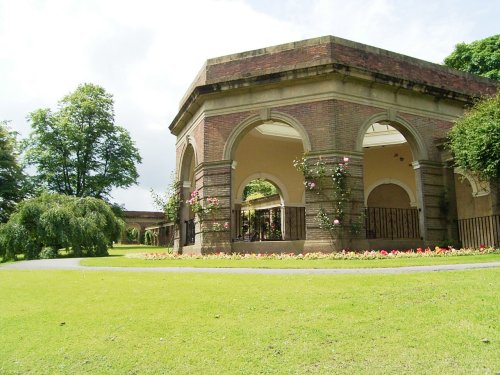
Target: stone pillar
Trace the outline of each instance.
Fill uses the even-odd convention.
[[[231,226],[231,161],[221,161],[219,162],[213,162],[201,163],[194,173],[197,175],[197,180],[200,184],[200,195],[204,200],[209,197],[214,197],[219,200],[220,208],[205,216],[199,226],[197,225],[196,243],[200,245],[202,253],[225,252],[231,252],[231,228],[224,227],[227,222]]]
[[[191,181],[182,181],[182,184],[180,188],[180,192],[182,204],[181,205],[179,224],[176,231],[174,239],[174,251],[182,252],[186,239],[185,221],[189,220],[191,215],[190,212],[190,207],[185,203],[190,199],[191,191]]]
[[[456,193],[454,168],[452,161],[446,161],[443,166],[443,173],[445,189],[440,201],[440,209],[446,228],[446,239],[450,242],[448,245],[458,246],[460,241],[459,240],[458,228],[457,221],[458,217]]]
[[[362,154],[358,153],[336,151],[325,153],[315,153],[308,157],[309,164],[314,165],[319,161],[324,164],[326,172],[324,177],[319,179],[312,176],[311,181],[317,185],[312,189],[306,188],[306,251],[340,251],[344,249],[361,248],[367,244],[364,238],[364,223],[363,219],[364,201],[363,172]],[[331,232],[320,227],[317,216],[321,209],[325,211],[331,221],[335,220],[335,194],[332,181],[332,170],[340,163],[344,162],[343,157],[349,157],[348,168],[347,187],[349,200],[343,207],[344,214],[338,228]]]
[[[500,213],[500,178],[496,179],[491,179],[489,182],[491,198],[491,207],[492,215],[499,215]]]
[[[444,183],[442,163],[433,162],[431,161],[421,160],[413,162],[413,166],[415,170],[416,178],[417,202],[419,210],[420,228],[421,236],[426,246],[435,246],[437,242],[442,242],[448,235],[447,226],[443,218],[443,214],[441,206],[443,197],[446,192]]]

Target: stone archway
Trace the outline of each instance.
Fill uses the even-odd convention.
[[[189,199],[191,194],[196,188],[195,176],[196,156],[196,152],[190,139],[188,139],[188,142],[185,146],[180,160],[179,177],[181,198],[184,203]],[[185,247],[195,245],[196,241],[195,236],[195,229],[194,214],[188,205],[184,204],[181,207],[178,232],[176,236],[175,247],[178,251],[182,252]]]
[[[422,140],[414,128],[403,120],[392,114],[393,121],[388,119],[387,114],[382,113],[371,117],[363,125],[361,129],[364,133],[362,143],[364,159],[363,166],[365,212],[366,218],[365,223],[368,238],[375,240],[417,240],[421,238],[421,219],[418,207],[422,207],[422,202],[417,199],[418,184],[414,167],[416,158],[427,156],[427,151]],[[359,147],[361,139],[358,135],[357,147]]]
[[[298,120],[287,114],[276,111],[273,111],[269,109],[264,109],[257,115],[250,116],[233,128],[224,146],[223,155],[224,160],[234,160],[234,153],[238,144],[246,134],[256,127],[263,124],[276,122],[288,125],[296,131],[302,141],[304,153],[311,151],[311,144],[308,133]]]
[[[399,132],[405,139],[408,143],[412,153],[413,159],[414,161],[423,160],[428,160],[429,158],[428,149],[422,137],[412,124],[400,117],[389,109],[387,112],[382,112],[374,115],[365,120],[359,130],[355,144],[355,151],[363,152],[365,136],[368,130],[372,125],[377,123],[391,126]]]
[[[416,200],[414,192],[408,185],[401,181],[396,179],[387,178],[383,178],[368,186],[365,190],[365,207],[368,207],[368,198],[373,191],[377,188],[383,185],[395,185],[401,188],[405,193],[408,198],[408,202],[410,207],[416,207]]]
[[[233,167],[231,181],[232,208],[233,240],[238,242],[240,231],[238,227],[240,223],[239,217],[242,205],[241,198],[243,190],[248,182],[257,178],[268,180],[276,186],[280,192],[281,230],[285,241],[301,240],[305,239],[305,216],[304,183],[303,176],[293,167],[293,160],[301,157],[305,150],[310,150],[310,144],[307,134],[302,126],[290,117],[273,111],[268,111],[269,116],[263,120],[261,115],[253,116],[246,119],[234,128],[224,148],[224,156],[231,159]]]
[[[247,173],[239,173],[246,167],[237,154],[239,148],[259,125],[277,123],[286,124],[297,132],[301,148],[309,163],[324,163],[331,170],[340,158],[349,157],[352,185],[350,216],[345,224],[350,227],[350,218],[357,224],[364,201],[363,190],[363,138],[369,126],[375,123],[388,123],[406,137],[411,156],[405,156],[402,162],[415,171],[415,189],[405,182],[414,193],[420,214],[423,241],[430,246],[445,238],[454,238],[450,225],[439,217],[439,200],[445,189],[453,190],[453,173],[438,144],[474,97],[496,93],[497,84],[420,60],[332,36],[326,36],[207,60],[182,100],[179,111],[168,128],[178,138],[177,155],[180,165],[186,139],[191,136],[200,143],[193,147],[198,154],[195,162],[196,186],[204,197],[217,196],[221,201],[220,217],[215,219],[219,225],[232,217],[237,186],[250,174],[259,173],[276,174],[262,165]],[[307,239],[303,247],[310,251],[330,249],[330,236],[314,220],[327,200],[308,190],[295,200],[307,206]],[[202,251],[232,251],[230,231],[213,233],[200,233]],[[361,231],[349,234],[346,227],[345,238],[356,240],[351,245],[359,248],[369,246]],[[279,175],[287,189],[292,203],[294,194],[285,178]],[[276,156],[267,156],[268,164],[276,162]],[[263,156],[254,150],[250,155]]]
[[[289,195],[285,184],[277,177],[273,175],[267,173],[263,173],[259,172],[260,173],[255,173],[246,177],[236,190],[234,201],[236,203],[242,203],[241,197],[243,196],[243,192],[248,183],[254,180],[259,179],[263,180],[268,181],[272,184],[275,185],[279,192],[280,198],[281,203],[283,206],[289,203],[290,201]]]
[[[381,208],[386,208],[407,209],[411,208],[411,204],[410,197],[407,190],[403,189],[399,184],[393,183],[387,183],[383,184],[378,185],[370,191],[366,199],[366,208],[376,207]]]

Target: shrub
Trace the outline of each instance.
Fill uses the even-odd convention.
[[[34,246],[34,244],[29,241],[29,237],[25,227],[17,223],[9,221],[8,223],[0,225],[0,255],[3,261],[16,260],[16,254],[27,253],[32,254],[37,252]]]
[[[58,254],[58,250],[51,247],[44,247],[41,251],[39,255],[39,258],[42,259],[53,259],[57,258]]]
[[[127,228],[126,233],[126,238],[127,242],[132,243],[137,242],[139,239],[139,231],[135,228]]]
[[[149,230],[146,230],[145,233],[144,244],[147,245],[153,245],[154,243],[154,237],[153,233]]]
[[[34,259],[40,257],[51,257],[57,254],[57,249],[65,248],[76,256],[103,256],[108,254],[107,249],[113,242],[119,238],[124,226],[123,220],[117,218],[108,204],[101,200],[89,197],[81,198],[45,193],[38,197],[27,200],[21,203],[8,222],[0,228],[0,254],[6,260],[15,259],[16,254],[24,253],[26,259]],[[48,250],[41,251],[45,248],[51,248],[52,252]]]

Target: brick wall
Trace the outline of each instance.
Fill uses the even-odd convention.
[[[494,82],[457,72],[440,66],[390,52],[334,38],[327,37],[210,60],[197,78],[196,85],[248,78],[270,73],[317,66],[324,64],[338,64],[359,69],[372,76],[363,77],[377,83],[387,83],[385,76],[401,79],[400,85],[410,89],[415,85],[430,85],[432,88],[417,91],[439,96],[438,90],[447,90],[448,98],[461,94],[476,96],[486,92],[493,92],[498,85]],[[388,112],[386,108],[334,99],[321,100],[273,107],[270,113],[282,113],[293,118],[302,125],[309,137],[313,157],[321,157],[329,163],[335,163],[334,159],[346,154],[355,156],[351,160],[351,200],[349,209],[349,219],[357,218],[363,205],[363,186],[362,153],[355,149],[362,125],[374,115]],[[195,187],[200,190],[202,196],[217,196],[222,208],[209,220],[223,225],[227,221],[231,222],[231,170],[230,161],[222,161],[224,148],[233,130],[247,119],[260,113],[258,109],[219,115],[207,116],[189,131],[196,152],[198,164],[195,168]],[[437,241],[447,236],[447,228],[440,211],[440,200],[447,185],[440,153],[434,142],[445,137],[454,123],[435,118],[397,111],[396,115],[411,126],[418,135],[428,155],[428,160],[422,160],[416,172],[419,200],[422,206],[421,216],[425,239],[429,241]],[[315,218],[320,207],[327,207],[332,203],[325,197],[306,191],[306,210],[307,240],[329,242],[329,233],[319,228]],[[197,241],[204,251],[227,249],[230,244],[230,232],[204,231],[197,225]],[[263,86],[261,81],[245,81],[247,93],[252,90],[251,84],[260,85],[261,89],[280,87],[280,80],[289,80],[287,84],[296,86],[300,94],[300,87],[305,81],[293,81],[295,75],[284,76],[272,82],[273,86]],[[189,121],[190,116],[181,111],[180,121],[176,131],[180,131]],[[216,106],[218,96],[210,96],[208,91],[188,100],[203,101],[205,97],[212,97]],[[179,163],[185,144],[183,140],[176,151]],[[468,97],[464,96],[454,103],[460,109]],[[213,92],[219,91],[221,86],[212,84]],[[229,87],[223,96],[230,96],[232,92]],[[371,96],[364,97],[368,104]],[[191,104],[186,102],[186,112]],[[454,105],[451,99],[447,104]],[[329,187],[325,186],[327,196]]]
[[[415,84],[430,85],[437,90],[450,91],[476,96],[482,94],[494,94],[498,85],[493,82],[449,68],[407,56],[354,42],[332,37],[325,37],[257,50],[210,60],[206,64],[206,84],[238,79],[296,69],[300,67],[309,67],[327,64],[334,64],[363,70],[369,72],[379,80],[386,80],[385,76],[389,76],[406,82],[410,87]],[[202,82],[198,78],[198,84]]]
[[[208,162],[221,160],[223,156],[224,147],[233,129],[245,119],[257,113],[255,112],[245,111],[236,113],[210,117],[205,119],[203,131],[204,131],[204,138],[203,142],[204,146],[204,161]]]

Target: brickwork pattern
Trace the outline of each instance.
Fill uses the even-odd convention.
[[[201,167],[197,172],[197,186],[199,186],[201,197],[217,197],[221,207],[204,219],[204,222],[197,225],[197,243],[201,244],[201,249],[202,253],[219,252],[221,251],[226,252],[231,252],[231,229],[227,230],[214,230],[214,224],[223,229],[225,223],[231,223],[231,210],[230,206],[231,196],[231,167],[229,165],[217,167],[211,166]]]
[[[446,91],[454,91],[471,95],[494,94],[497,86],[493,81],[489,82],[478,77],[453,70],[446,67],[376,48],[348,41],[332,40],[325,38],[319,38],[314,42],[293,44],[287,49],[268,50],[264,49],[252,51],[233,56],[229,61],[210,60],[206,67],[206,80],[207,84],[279,72],[296,69],[298,67],[311,67],[329,63],[361,69],[369,72],[382,82],[387,81],[383,76],[393,77],[410,87],[416,84],[433,85],[436,94],[439,90]]]
[[[271,109],[294,117],[306,130],[310,139],[313,153],[324,150],[329,153],[333,151],[339,155],[350,152],[354,149],[362,125],[369,118],[386,110],[375,106],[365,105],[339,100],[325,100],[315,102],[303,103],[278,107]],[[200,130],[201,126],[194,132],[197,144],[203,144],[204,155],[201,162],[220,162],[226,142],[233,129],[250,116],[255,115],[254,110],[205,118],[202,134]],[[440,217],[439,204],[444,188],[442,171],[438,168],[421,167],[420,172],[424,218],[426,229],[426,236],[434,240],[441,240],[446,236],[443,221]],[[222,224],[230,219],[231,215],[230,204],[230,167],[199,169],[196,175],[196,187],[201,191],[203,196],[217,196],[221,201],[222,208],[216,221]],[[434,144],[435,139],[444,137],[452,123],[440,120],[397,112],[399,116],[412,125],[423,141],[431,159],[439,160],[440,155]],[[331,241],[328,232],[319,228],[316,216],[320,208],[332,205],[328,198],[330,187],[325,186],[325,195],[318,195],[310,191],[306,191],[306,239]],[[350,162],[351,201],[347,220],[355,221],[359,220],[364,200],[362,158]],[[202,232],[201,227],[197,229],[200,241],[206,242],[208,236],[220,239],[225,234],[210,235]],[[326,153],[322,158],[328,162]],[[224,238],[223,243],[230,239]]]
[[[495,93],[498,83],[460,73],[438,65],[336,38],[326,37],[308,41],[209,60],[198,76],[190,89],[194,96],[185,102],[183,109],[187,111],[196,100],[203,101],[207,94],[221,90],[223,82],[256,78],[245,82],[246,90],[253,90],[249,85],[260,85],[261,89],[265,89],[264,83],[272,83],[276,88],[285,79],[291,85],[295,83],[299,93],[301,81],[291,81],[296,76],[279,73],[310,67],[312,74],[320,74],[312,68],[329,65],[346,75],[350,74],[350,69],[365,74],[362,79],[378,84],[388,84],[411,89],[417,86],[420,93],[451,98],[461,97],[454,105],[460,108],[471,97],[486,93]],[[362,150],[356,150],[361,128],[370,117],[390,110],[374,105],[362,104],[336,99],[321,100],[273,107],[270,113],[279,112],[290,116],[303,126],[308,135],[312,148],[310,158],[321,158],[328,163],[338,162],[332,155],[359,155],[350,162],[351,201],[346,209],[346,220],[358,220],[364,203]],[[250,117],[261,113],[256,109],[206,117],[189,131],[196,154],[195,178],[194,185],[200,192],[201,197],[215,196],[219,199],[221,207],[210,220],[209,226],[231,222],[231,171],[230,161],[222,161],[225,146],[234,129]],[[428,154],[428,160],[418,160],[419,166],[416,172],[418,202],[422,206],[421,221],[425,241],[441,241],[450,233],[448,224],[443,219],[440,204],[449,179],[441,163],[442,156],[436,145],[436,140],[444,138],[453,124],[433,117],[411,114],[391,108],[399,118],[410,124]],[[316,216],[320,208],[330,207],[331,186],[325,185],[323,195],[306,190],[306,240],[330,242],[329,232],[319,228]],[[230,251],[231,245],[230,231],[206,231],[199,222],[196,228],[196,242],[201,245],[203,251]],[[177,165],[180,165],[186,142],[182,139],[177,148]],[[180,132],[189,122],[190,115],[182,116],[176,131]],[[210,90],[197,92],[201,97],[196,97],[195,86],[205,90],[210,85]],[[230,96],[232,91],[227,91],[224,95]],[[266,75],[276,74],[274,78]]]
[[[205,120],[203,131],[203,140],[204,148],[203,161],[211,162],[222,160],[225,145],[233,129],[245,119],[256,114],[256,112],[248,111],[210,117]]]

